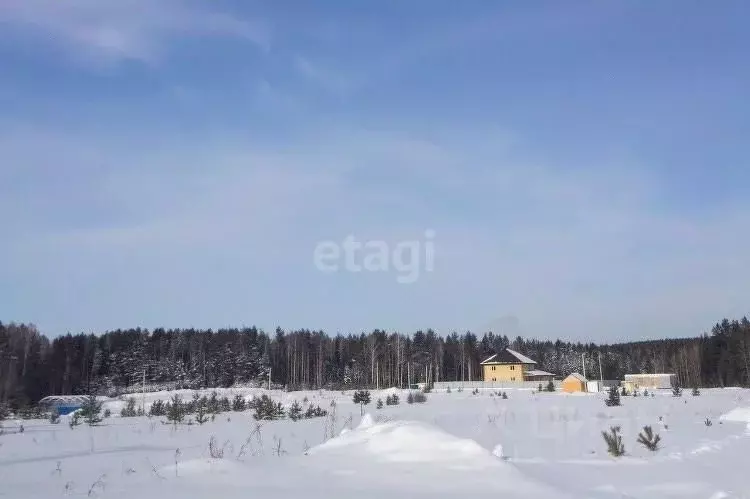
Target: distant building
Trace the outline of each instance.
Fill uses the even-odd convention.
[[[87,399],[87,397],[82,395],[62,395],[58,396],[51,396],[45,397],[39,401],[39,405],[49,411],[56,411],[58,414],[63,415],[69,414],[79,409]]]
[[[482,362],[483,381],[488,382],[512,382],[535,381],[546,382],[554,379],[554,374],[535,369],[537,362],[513,350],[507,348],[501,352],[493,355]]]
[[[583,392],[587,391],[587,379],[582,375],[578,373],[572,373],[562,381],[562,391],[569,393],[579,392]]]
[[[619,387],[621,381],[615,380],[590,380],[586,382],[587,387],[587,391],[593,393],[606,391],[612,387]]]
[[[628,393],[645,389],[655,390],[660,389],[671,389],[676,382],[676,378],[675,374],[669,373],[655,373],[653,374],[625,374],[624,379],[623,386]]]

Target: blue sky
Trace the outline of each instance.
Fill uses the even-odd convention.
[[[393,2],[275,2],[152,0],[6,0],[0,4],[0,296],[0,320],[33,322],[49,335],[124,327],[218,327],[246,325],[321,328],[333,333],[374,329],[493,330],[515,335],[602,341],[699,334],[721,318],[747,314],[750,210],[748,154],[750,66],[747,2]],[[398,284],[396,272],[322,273],[312,263],[316,243],[348,237],[397,243],[422,238],[426,229],[435,230],[435,265],[412,284]]]

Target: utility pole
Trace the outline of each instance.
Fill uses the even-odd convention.
[[[602,353],[598,352],[598,358],[600,374],[600,380],[602,384],[602,388],[603,386],[603,374],[601,360],[601,354]]]
[[[582,353],[582,363],[583,375],[585,379],[586,377],[586,372],[585,357],[585,353]]]
[[[143,369],[142,388],[142,411],[145,415],[145,386],[146,374],[145,365]]]
[[[268,384],[268,390],[271,390],[271,382],[272,368],[270,367],[269,366]]]

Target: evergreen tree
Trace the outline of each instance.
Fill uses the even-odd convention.
[[[313,407],[311,404],[305,412],[304,417],[308,419],[327,416],[328,412],[319,406]]]
[[[181,329],[156,329],[150,332],[141,328],[107,331],[100,335],[82,334],[47,338],[32,325],[0,323],[0,399],[15,408],[30,406],[46,395],[77,393],[117,393],[141,385],[145,373],[147,383],[170,389],[210,389],[236,382],[259,382],[266,387],[271,370],[274,383],[291,387],[338,388],[346,386],[367,386],[375,384],[375,366],[380,365],[379,377],[394,385],[405,382],[405,361],[411,362],[411,372],[431,387],[433,377],[421,379],[426,367],[439,380],[454,381],[478,378],[481,359],[510,345],[536,359],[539,368],[555,372],[571,372],[580,369],[581,355],[601,354],[602,375],[609,379],[621,379],[627,372],[672,372],[690,384],[704,387],[750,386],[750,320],[743,318],[737,320],[721,319],[708,334],[678,339],[663,339],[597,346],[561,341],[513,339],[488,333],[479,338],[472,333],[452,334],[442,338],[429,331],[394,333],[389,335],[377,330],[362,335],[332,336],[306,330],[264,332],[255,328],[211,330]],[[227,410],[220,400],[220,410]]]
[[[216,391],[213,391],[208,399],[207,405],[207,409],[209,413],[216,414],[221,412],[220,402]]]
[[[71,416],[69,420],[69,425],[71,429],[73,429],[81,424],[80,419],[81,417],[79,409],[71,414]]]
[[[269,396],[264,394],[259,398],[253,400],[251,406],[255,411],[253,417],[257,420],[270,420],[283,419],[285,416],[285,410],[280,402],[274,402]]]
[[[354,393],[353,402],[360,405],[361,411],[361,415],[364,415],[364,406],[369,404],[371,400],[371,396],[369,391],[365,390],[359,390]]]
[[[232,402],[232,410],[236,412],[241,412],[246,410],[247,406],[245,398],[241,395],[237,394],[234,398]]]
[[[608,398],[605,402],[606,405],[611,407],[616,406],[621,406],[620,394],[617,387],[613,386],[609,388]]]
[[[209,419],[207,408],[207,402],[205,397],[199,398],[195,402],[195,421],[200,425],[202,425],[208,421]]]
[[[649,450],[653,452],[657,451],[659,443],[661,439],[659,435],[653,433],[651,426],[644,426],[642,431],[639,435],[637,441]]]
[[[288,411],[289,418],[293,421],[297,421],[302,418],[302,408],[298,401],[294,400]]]
[[[383,402],[383,400],[379,398],[377,401],[376,408],[378,409],[382,409],[384,405]]]
[[[166,415],[165,403],[161,400],[155,400],[151,405],[149,409],[149,416],[162,416]]]
[[[175,394],[172,398],[167,404],[165,408],[166,415],[167,421],[173,423],[175,426],[183,421],[185,413],[184,409],[184,405],[180,396]]]
[[[81,416],[89,426],[93,426],[102,422],[102,417],[100,416],[102,409],[102,402],[98,401],[95,395],[89,395],[88,397],[81,406],[79,410]]]
[[[682,389],[679,385],[675,383],[672,388],[673,396],[676,397],[682,397]]]
[[[607,445],[608,453],[614,457],[619,457],[625,454],[625,450],[621,435],[619,433],[621,428],[619,426],[611,427],[609,432],[602,432],[602,435]]]
[[[555,391],[555,387],[553,381],[551,380],[549,380],[547,385],[546,387],[546,391],[549,392],[553,392]]]
[[[692,389],[692,396],[700,396],[700,391],[697,385],[694,385]]]
[[[126,406],[121,410],[121,417],[135,417],[137,414],[136,405],[136,401],[134,397],[129,397],[126,402]]]

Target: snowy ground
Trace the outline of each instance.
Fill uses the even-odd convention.
[[[747,461],[750,451],[750,390],[704,390],[700,397],[673,398],[670,392],[653,397],[623,397],[621,407],[608,408],[603,404],[604,395],[570,395],[508,390],[508,400],[484,392],[473,396],[470,391],[429,394],[427,404],[406,405],[406,392],[400,392],[402,405],[375,409],[375,402],[393,391],[374,392],[364,420],[348,392],[266,392],[286,406],[304,398],[329,410],[331,400],[337,400],[336,416],[309,420],[264,422],[258,432],[251,412],[223,414],[202,426],[174,426],[161,423],[162,418],[107,418],[102,426],[69,428],[65,419],[57,426],[43,421],[25,421],[25,432],[0,435],[0,496],[14,499],[68,497],[165,499],[273,497],[277,499],[356,496],[360,498],[405,497],[454,497],[460,493],[481,497],[524,498],[750,498],[750,478]],[[615,425],[621,426],[627,456],[617,459],[608,456],[601,432]],[[635,442],[642,425],[652,425],[662,438],[662,448],[654,454]],[[211,436],[224,451],[224,459],[211,459],[208,446]],[[170,393],[147,393],[147,405],[158,397],[166,401]],[[223,395],[259,393],[249,390],[218,390]],[[118,415],[122,402],[114,401],[105,405]],[[14,422],[4,422],[12,430]],[[192,392],[182,393],[187,400]]]

